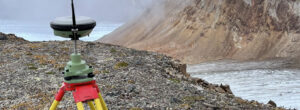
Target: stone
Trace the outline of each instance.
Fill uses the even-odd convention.
[[[114,92],[110,92],[105,95],[109,96],[116,96],[120,95],[120,91],[112,91]]]
[[[268,104],[274,107],[277,107],[276,103],[274,101],[270,100],[267,104]]]
[[[7,37],[4,35],[0,34],[0,40],[7,40]]]
[[[223,85],[221,84],[220,86],[226,93],[233,94],[231,90],[229,85]]]
[[[252,99],[250,103],[254,106],[258,106],[259,104],[257,101],[253,100]]]
[[[190,77],[190,73],[189,75],[186,70],[187,66],[187,65],[182,63],[179,61],[176,60],[171,63],[172,67],[178,70],[180,70],[178,71],[186,77]]]
[[[202,87],[209,88],[210,84],[206,81],[202,79],[198,78],[191,78],[193,83],[198,84],[196,85],[201,85]]]
[[[180,107],[186,110],[188,110],[192,107],[188,104],[181,104]]]
[[[134,92],[136,88],[137,87],[133,85],[129,85],[127,88],[127,91],[130,92]]]
[[[181,100],[177,98],[174,97],[170,99],[170,102],[173,103],[182,103],[182,100]]]
[[[226,91],[220,87],[216,87],[215,90],[217,92],[222,93],[226,93]]]

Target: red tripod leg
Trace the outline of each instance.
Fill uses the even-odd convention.
[[[64,95],[65,91],[65,86],[64,83],[57,93],[55,97],[55,99],[52,104],[50,108],[50,110],[54,110],[58,107],[57,106],[62,99]]]

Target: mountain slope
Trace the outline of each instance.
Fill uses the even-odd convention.
[[[167,0],[156,4],[142,15],[134,20],[124,25],[112,33],[100,39],[100,42],[122,45],[131,48],[160,52],[181,60],[186,63],[193,64],[208,61],[222,59],[251,60],[260,60],[274,58],[294,58],[299,56],[300,50],[298,47],[300,46],[299,25],[299,15],[300,1],[294,0]]]

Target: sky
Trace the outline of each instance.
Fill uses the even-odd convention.
[[[71,0],[0,0],[0,19],[23,20],[35,21],[44,20],[48,20],[48,21],[60,16],[71,16]],[[125,22],[133,18],[138,15],[151,6],[152,0],[74,0],[75,6],[76,16],[88,16],[98,20],[110,22]]]

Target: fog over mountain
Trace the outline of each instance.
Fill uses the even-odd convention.
[[[62,16],[71,15],[71,11],[70,4],[71,0],[0,0],[0,19],[26,20],[50,20],[58,16]],[[152,2],[152,0],[74,0],[75,4],[76,12],[77,15],[88,16],[92,17],[97,20],[116,22],[124,22],[138,15],[143,12],[143,10],[147,9]]]
[[[208,61],[224,59],[247,60],[259,60],[275,58],[294,58],[298,60],[300,57],[300,11],[300,0],[166,0],[164,2],[154,6],[133,22],[129,22],[125,24],[112,33],[104,37],[99,41],[103,42],[125,46],[131,48],[159,52],[169,55],[181,60],[186,63],[196,64]]]

